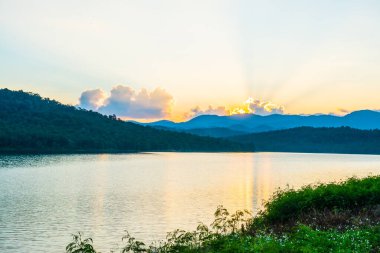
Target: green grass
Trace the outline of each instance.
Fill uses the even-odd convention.
[[[300,190],[289,189],[284,191],[277,191],[266,204],[264,210],[253,218],[248,211],[238,211],[231,214],[221,206],[216,210],[214,222],[209,226],[201,224],[193,231],[186,231],[178,230],[168,233],[167,240],[148,246],[127,234],[123,239],[124,246],[120,248],[120,252],[172,253],[179,252],[187,253],[200,252],[216,253],[265,252],[380,252],[380,176],[373,176],[362,179],[352,178],[344,182],[302,187]],[[92,246],[92,239],[82,239],[81,234],[73,235],[73,241],[66,248],[67,253],[92,253],[97,252]]]
[[[379,226],[365,229],[351,229],[344,232],[337,232],[333,230],[329,231],[318,231],[303,225],[298,225],[294,232],[285,235],[279,236],[264,234],[258,235],[254,237],[240,234],[232,234],[220,237],[209,241],[205,241],[202,247],[185,247],[178,251],[167,251],[170,252],[185,252],[189,253],[196,252],[224,253],[235,252],[298,252],[378,252],[380,244],[380,230]]]

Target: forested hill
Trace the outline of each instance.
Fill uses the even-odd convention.
[[[247,151],[245,144],[239,144],[224,140],[156,129],[122,121],[113,116],[105,116],[98,113],[62,104],[56,101],[41,97],[37,94],[20,91],[13,91],[6,89],[0,89],[0,152],[26,152],[43,153],[50,152],[54,153],[101,152],[126,152],[149,151]]]
[[[380,130],[360,130],[347,127],[331,128],[300,127],[291,129],[241,135],[229,138],[231,140],[239,142],[243,144],[250,144],[254,143],[256,151],[285,152],[297,152],[320,153],[337,153],[360,154],[380,154]]]

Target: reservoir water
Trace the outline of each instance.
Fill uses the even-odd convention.
[[[231,211],[239,209],[248,209],[257,212],[276,189],[290,187],[299,188],[306,184],[310,184],[343,180],[353,176],[361,177],[380,174],[380,156],[368,155],[312,154],[283,153],[149,153],[143,154],[58,155],[0,155],[0,252],[64,252],[67,244],[71,239],[70,235],[79,231],[92,238],[97,249],[104,253],[120,244],[125,230],[138,239],[147,242],[164,239],[167,232],[177,229],[194,229],[199,222],[210,223],[213,218],[213,213],[218,205],[223,205]]]

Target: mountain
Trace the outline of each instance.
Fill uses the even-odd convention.
[[[347,127],[329,128],[300,127],[296,128],[275,131],[249,134],[238,136],[230,137],[229,140],[251,145],[254,144],[255,148],[255,151],[270,152],[296,152],[319,153],[338,153],[361,154],[380,154],[380,130],[360,130]]]
[[[217,127],[213,128],[197,128],[184,130],[183,132],[190,133],[195,135],[204,136],[211,136],[217,138],[222,138],[246,134],[246,132],[244,131],[239,131],[227,128]],[[167,128],[168,130],[174,128]]]
[[[156,126],[153,128],[169,131],[179,132],[193,134],[193,135],[209,137],[220,138],[225,138],[233,136],[242,135],[248,133],[244,131],[238,131],[227,128],[217,128],[219,127],[213,128],[204,128],[184,129],[179,129],[171,127],[160,126]]]
[[[243,132],[246,133],[261,132],[293,128],[305,126],[308,127],[341,127],[345,126],[365,130],[380,128],[380,113],[375,111],[365,110],[353,112],[344,116],[326,115],[284,115],[276,114],[263,116],[252,114],[226,116],[206,115],[199,116],[186,122],[176,123],[169,121],[159,121],[151,123],[145,123],[144,125],[156,127],[164,127],[167,129],[174,129],[178,131],[192,132],[195,128],[194,134],[213,136],[215,135],[213,131],[207,131],[207,129],[225,129],[224,133],[221,131],[218,132],[216,137],[231,137],[231,131]]]
[[[113,116],[107,116],[94,112],[62,104],[56,101],[41,97],[37,94],[20,91],[13,91],[6,89],[0,89],[0,152],[23,152],[46,153],[51,152],[55,153],[66,152],[72,153],[81,152],[126,152],[149,151],[242,151],[251,150],[244,144],[239,144],[226,140],[197,136],[191,134],[167,131],[122,121]]]

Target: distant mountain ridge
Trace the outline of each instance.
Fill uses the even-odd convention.
[[[347,127],[364,130],[380,129],[380,112],[369,110],[358,110],[344,116],[326,115],[301,115],[275,114],[264,116],[250,114],[226,116],[208,115],[202,115],[185,122],[176,123],[171,121],[165,120],[149,123],[139,123],[141,124],[156,127],[192,133],[206,136],[224,137],[228,137],[245,133],[253,133],[287,129],[299,127]],[[207,131],[207,129],[219,129],[217,136],[211,131]],[[224,134],[220,129],[225,129]]]
[[[335,153],[358,154],[380,154],[380,130],[361,130],[348,127],[329,128],[323,127],[319,128],[307,127],[300,127],[295,128],[266,132],[254,133],[231,137],[227,139],[249,145],[254,145],[257,152],[291,152],[314,153]]]

